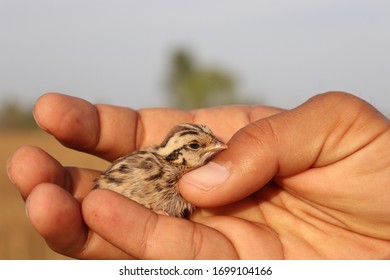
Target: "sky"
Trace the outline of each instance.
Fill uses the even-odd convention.
[[[208,67],[220,67],[236,76],[238,81],[238,90],[243,100],[254,100],[262,104],[292,109],[315,94],[331,90],[347,91],[364,98],[389,116],[390,109],[390,0],[293,0],[192,0],[141,1],[123,0],[66,0],[0,0],[0,104],[10,100],[15,100],[25,105],[33,104],[40,95],[46,92],[59,92],[81,97],[95,103],[106,103],[136,108],[168,106],[167,92],[164,86],[168,73],[170,56],[175,49],[187,48],[199,64]]]

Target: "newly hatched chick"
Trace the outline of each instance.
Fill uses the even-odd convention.
[[[210,129],[204,125],[186,124],[179,124],[173,128],[159,146],[153,146],[133,153],[125,156],[118,159],[94,181],[93,189],[102,188],[110,189],[123,195],[157,212],[162,212],[175,217],[187,217],[191,214],[195,207],[185,200],[181,195],[178,189],[178,182],[181,176],[187,172],[203,165],[214,155],[228,147],[216,138]]]

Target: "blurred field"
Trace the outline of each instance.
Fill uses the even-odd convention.
[[[40,147],[59,160],[63,165],[94,168],[100,170],[107,166],[107,163],[97,158],[65,148],[58,143],[54,138],[47,134],[38,130],[27,130],[25,131],[10,131],[4,132],[0,131],[0,259],[66,259],[66,257],[53,252],[46,244],[42,238],[37,234],[31,226],[25,215],[24,202],[15,188],[9,180],[5,170],[6,162],[10,155],[19,147],[25,145],[32,145]]]

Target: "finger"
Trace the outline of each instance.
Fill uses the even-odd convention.
[[[83,221],[81,214],[80,203],[72,197],[69,193],[59,186],[49,183],[43,183],[34,188],[27,200],[26,207],[26,212],[32,225],[45,240],[50,247],[57,252],[75,258],[93,259],[100,258],[113,258],[117,259],[128,258],[130,257],[122,251],[90,231]]]
[[[165,109],[154,110],[153,112],[146,110],[144,121],[140,120],[138,113],[132,109],[115,106],[105,105],[94,105],[82,99],[61,94],[51,93],[42,96],[37,102],[34,109],[34,116],[39,126],[54,136],[62,143],[68,147],[87,152],[104,158],[108,160],[113,160],[138,148],[142,145],[150,145],[149,141],[152,135],[154,141],[164,135],[178,119],[190,119],[192,114],[170,109],[168,115]],[[150,132],[151,133],[145,136],[144,122]]]
[[[175,218],[159,215],[128,199],[116,193],[106,190],[96,190],[92,192],[83,200],[82,209],[83,216],[88,226],[109,242],[122,249],[129,254],[139,259],[228,259],[237,258],[237,254],[231,243],[219,232],[211,228],[182,219]]]
[[[18,149],[11,157],[7,164],[7,172],[11,180],[16,186],[24,199],[28,197],[36,185],[43,183],[52,183],[60,186],[72,194],[76,198],[81,200],[91,189],[93,179],[97,177],[99,173],[98,171],[76,168],[64,168],[59,162],[44,151],[39,148],[31,146],[25,146]]]
[[[386,125],[375,125],[380,114],[367,103],[356,97],[342,93],[329,93],[314,97],[295,109],[253,122],[236,133],[228,143],[229,148],[223,152],[212,162],[184,176],[180,183],[181,193],[191,202],[201,207],[211,207],[223,205],[239,200],[251,194],[263,186],[274,177],[284,177],[293,175],[313,167],[325,166],[347,157],[364,146],[382,132]]]
[[[83,248],[83,244],[86,242],[88,233],[87,228],[83,223],[80,213],[80,204],[67,192],[61,188],[53,184],[48,183],[44,183],[38,185],[33,189],[26,202],[26,213],[32,225],[37,231],[47,242],[54,249],[61,252],[68,251],[69,248]]]
[[[7,163],[7,172],[10,179],[16,186],[24,199],[26,199],[36,185],[45,182],[49,182],[60,185],[69,190],[70,186],[67,182],[65,170],[64,169],[59,162],[42,150],[36,147],[30,146],[24,146],[15,151]]]
[[[100,155],[106,158],[113,158],[118,157],[118,153],[123,153],[133,148],[132,146],[135,142],[134,138],[136,134],[137,126],[137,116],[135,111],[119,107],[101,106],[100,110],[95,106],[85,100],[78,98],[60,94],[50,93],[39,98],[34,108],[34,116],[39,126],[57,138],[63,144],[68,147],[83,151],[93,151],[95,155]],[[114,144],[115,140],[116,149],[110,149]],[[122,136],[117,138],[119,130]],[[110,137],[103,137],[108,134]],[[103,112],[108,111],[108,113],[101,113]],[[106,117],[109,114],[110,118]]]

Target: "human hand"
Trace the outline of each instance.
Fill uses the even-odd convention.
[[[232,216],[266,225],[277,233],[274,243],[280,242],[282,250],[280,256],[289,259],[306,259],[317,258],[344,259],[390,258],[390,124],[388,120],[369,104],[351,95],[340,93],[330,93],[314,97],[294,110],[288,111],[251,123],[235,134],[228,143],[229,149],[223,152],[215,161],[218,165],[211,163],[188,174],[182,179],[181,192],[189,201],[209,210],[201,212],[201,217],[195,219],[203,222],[207,217]],[[229,232],[229,223],[223,223],[221,231]]]
[[[229,140],[229,149],[216,158],[215,162],[228,167],[226,171],[232,175],[224,182],[205,191],[206,184],[218,183],[206,167],[190,173],[183,178],[180,185],[182,194],[189,200],[200,207],[190,221],[160,216],[117,194],[106,190],[90,191],[91,181],[98,175],[97,171],[62,167],[58,162],[43,151],[32,147],[23,147],[15,153],[8,166],[8,172],[27,202],[27,212],[32,224],[54,250],[76,258],[320,258],[384,258],[389,256],[390,223],[388,219],[390,194],[386,187],[389,177],[389,153],[385,144],[389,142],[388,121],[371,107],[359,99],[344,94],[329,94],[316,97],[295,110],[282,112],[274,108],[258,107],[224,107],[188,112],[165,109],[151,109],[138,112],[129,109],[104,105],[94,106],[80,99],[54,94],[40,98],[34,110],[39,125],[67,146],[112,160],[135,149],[159,142],[169,128],[178,122],[195,122],[207,124],[223,141]],[[212,164],[214,171],[226,172]]]

